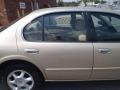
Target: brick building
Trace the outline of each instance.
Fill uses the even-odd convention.
[[[33,11],[34,10],[41,8],[45,8],[52,7],[56,6],[56,0],[0,0],[0,26],[4,25],[18,18],[19,17],[23,16],[24,15]]]

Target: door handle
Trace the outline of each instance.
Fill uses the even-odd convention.
[[[24,52],[29,53],[38,54],[39,52],[39,50],[37,49],[24,49]]]
[[[104,54],[111,53],[111,50],[107,48],[101,48],[103,49],[98,49],[98,52]]]

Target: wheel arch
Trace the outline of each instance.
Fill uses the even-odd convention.
[[[6,67],[8,65],[13,64],[14,65],[16,63],[23,64],[27,64],[34,68],[38,71],[39,71],[39,72],[42,76],[42,77],[45,82],[46,76],[43,70],[39,68],[36,64],[30,61],[23,59],[8,59],[10,60],[5,60],[0,63],[0,70],[1,72],[2,68]]]

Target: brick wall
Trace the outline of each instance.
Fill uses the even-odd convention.
[[[33,0],[0,0],[0,26],[3,25],[7,24],[7,23],[12,21],[18,18],[19,17],[20,17],[31,12],[32,12],[33,8],[32,10],[32,4],[31,6],[32,1],[35,1]],[[41,8],[53,7],[56,6],[56,0],[36,0],[38,3],[38,7]],[[21,2],[24,2],[26,5],[26,9],[20,9],[19,3]]]
[[[56,6],[56,0],[38,0],[40,8],[43,8],[54,7]],[[42,3],[41,4],[41,2],[42,2]]]
[[[52,7],[58,6],[57,5],[56,0],[48,0],[48,2],[51,6]]]
[[[8,23],[8,20],[6,10],[4,0],[0,0],[0,26],[2,26]]]
[[[10,21],[12,21],[21,16],[23,16],[23,14],[26,14],[31,12],[32,11],[31,6],[31,4],[29,0],[10,0],[12,1],[8,0],[5,0],[6,10],[9,22]],[[25,2],[26,4],[26,10],[25,8],[24,13],[22,9],[20,9],[19,2]]]

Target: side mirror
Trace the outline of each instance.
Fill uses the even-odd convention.
[[[87,36],[84,34],[82,34],[78,36],[78,40],[83,42],[87,41]]]

